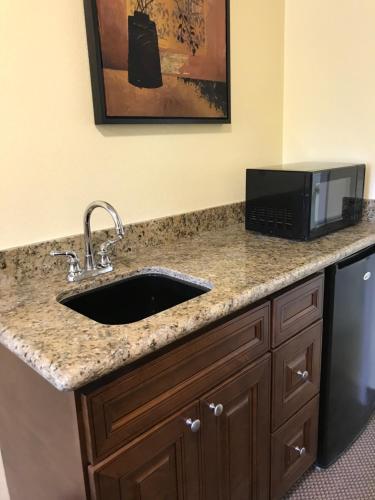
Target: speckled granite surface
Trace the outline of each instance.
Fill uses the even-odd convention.
[[[244,222],[245,212],[245,201],[231,204],[143,222],[126,225],[126,238],[117,244],[111,251],[115,256],[136,252],[145,247],[151,247],[185,238],[191,237],[205,231],[210,231],[223,228],[236,223]],[[7,250],[0,250],[0,271],[5,270],[17,279],[21,279],[38,275],[43,276],[57,269],[63,270],[67,268],[64,259],[53,259],[49,257],[50,250],[61,250],[74,249],[81,257],[83,253],[83,234],[72,236],[11,249]],[[375,222],[375,200],[364,200],[363,221]],[[93,232],[94,245],[114,236],[113,230],[102,230]]]
[[[164,243],[177,241],[182,238],[188,238],[205,231],[223,228],[231,224],[244,221],[245,202],[240,202],[231,204],[148,221],[144,222],[126,225],[126,237],[111,249],[113,255],[122,255],[138,251],[143,248],[156,246]],[[55,269],[66,270],[66,265],[65,259],[57,258],[51,258],[49,254],[51,250],[75,250],[81,257],[83,253],[83,234],[39,243],[7,250],[0,251],[0,270],[5,269],[18,279],[39,275],[44,275]],[[94,244],[104,241],[115,234],[111,229],[93,232]]]
[[[364,200],[363,215],[363,220],[371,222],[375,222],[375,200],[367,199],[368,200]]]
[[[116,271],[91,282],[69,285],[64,280],[65,272],[53,269],[42,277],[25,275],[21,280],[5,270],[0,272],[0,342],[18,356],[60,390],[76,389],[185,335],[309,275],[346,256],[375,243],[375,224],[365,223],[308,243],[290,241],[262,236],[245,231],[243,224],[236,224],[157,246],[140,249],[136,252],[125,253],[116,259]],[[146,268],[155,266],[172,270],[209,282],[213,285],[212,291],[154,316],[131,325],[107,326],[95,322],[67,308],[56,301],[57,296],[68,294],[119,278]]]

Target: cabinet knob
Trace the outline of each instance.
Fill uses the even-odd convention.
[[[298,454],[300,457],[305,455],[306,453],[306,449],[307,448],[303,447],[302,448],[297,446],[295,447],[294,448],[294,449]]]
[[[220,405],[220,403],[216,405],[215,403],[210,403],[209,406],[210,410],[212,410],[213,414],[217,417],[221,415],[223,413],[224,407],[221,403]]]
[[[195,433],[199,431],[201,424],[200,420],[198,419],[193,420],[190,418],[189,418],[185,420],[186,425],[188,426],[193,433]]]
[[[302,371],[301,370],[297,371],[297,374],[301,380],[306,381],[309,379],[309,372],[305,370],[306,371]]]

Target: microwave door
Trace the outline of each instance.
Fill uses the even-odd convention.
[[[347,168],[334,170],[317,172],[313,173],[312,186],[312,201],[310,226],[311,232],[323,233],[329,230],[346,226],[353,219],[354,209],[356,203],[357,177],[355,169]]]

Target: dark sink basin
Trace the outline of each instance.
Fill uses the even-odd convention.
[[[184,281],[168,275],[156,274],[140,274],[106,285],[60,300],[60,303],[91,319],[103,324],[114,325],[133,323],[208,292],[211,288]]]

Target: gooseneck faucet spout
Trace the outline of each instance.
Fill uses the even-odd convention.
[[[123,224],[119,215],[112,205],[104,201],[93,201],[86,209],[84,213],[84,233],[85,263],[84,268],[81,268],[78,256],[75,252],[70,250],[66,251],[53,251],[49,254],[54,257],[61,256],[67,258],[69,266],[67,277],[68,282],[80,281],[85,279],[92,278],[98,275],[113,271],[113,266],[109,254],[110,247],[119,241],[123,239],[125,233]],[[97,262],[95,256],[93,247],[91,227],[91,215],[95,208],[103,208],[110,214],[114,222],[116,233],[116,237],[108,240],[102,243],[98,252],[99,261]]]
[[[106,251],[109,246],[124,238],[124,229],[122,221],[119,215],[113,206],[104,201],[94,201],[87,207],[84,213],[84,236],[85,258],[85,271],[91,271],[97,269],[96,261],[93,250],[91,227],[91,215],[95,208],[103,208],[110,214],[114,222],[117,236],[117,238],[113,240],[108,240],[105,245],[101,246],[101,252]]]

